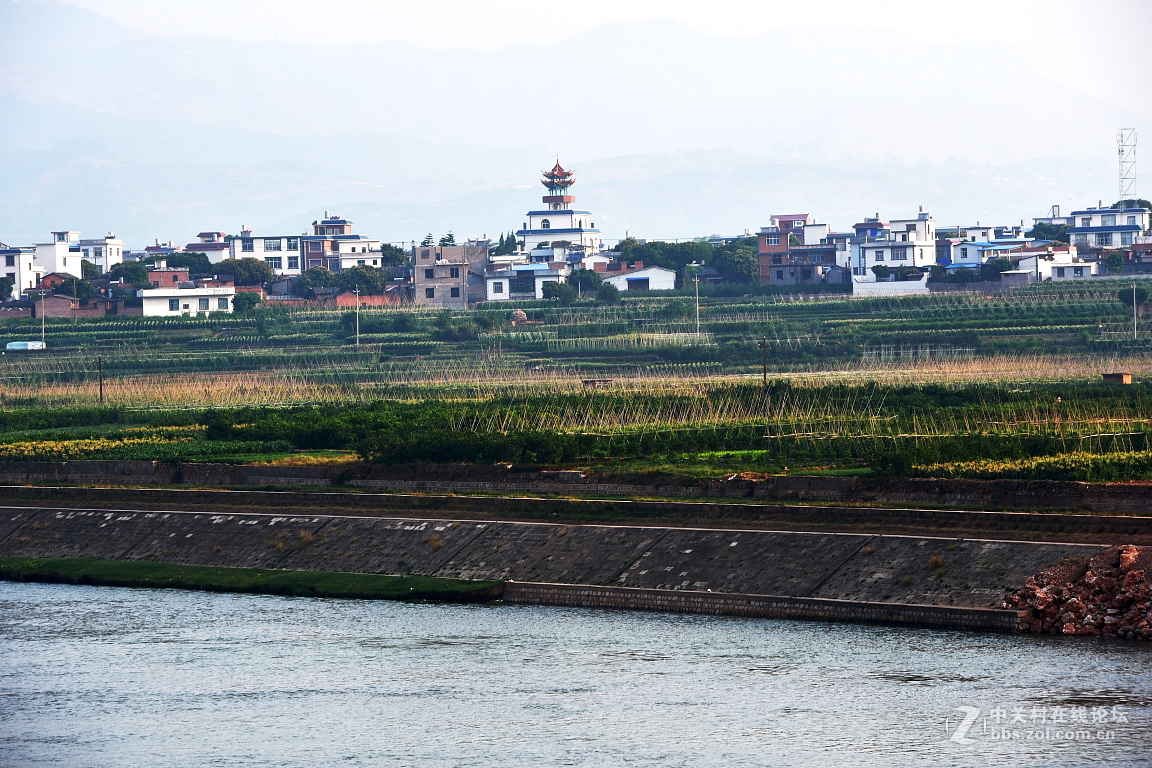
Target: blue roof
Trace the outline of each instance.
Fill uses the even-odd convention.
[[[1074,211],[1070,214],[1060,218],[1066,218],[1069,216],[1086,215],[1106,213],[1122,213],[1128,211],[1141,211],[1148,212],[1150,209],[1142,208],[1102,208],[1079,211]]]
[[[1091,227],[1070,227],[1067,231],[1070,233],[1093,233],[1121,231],[1141,231],[1140,225],[1116,224],[1118,225]]]
[[[515,235],[541,235],[579,233],[599,233],[600,229],[586,228],[565,228],[561,229],[544,229],[522,230],[516,231]]]
[[[561,209],[559,210],[529,211],[527,215],[531,216],[538,215],[542,216],[551,215],[559,215],[574,214],[591,215],[591,212],[586,210],[572,209]]]

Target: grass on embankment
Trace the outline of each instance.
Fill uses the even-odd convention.
[[[269,570],[262,569],[181,565],[143,561],[112,561],[84,558],[51,558],[39,559],[4,557],[0,561],[0,580],[127,587],[192,589],[196,590],[314,597],[405,600],[429,600],[451,602],[481,602],[499,597],[500,581],[469,581],[421,576],[397,576],[333,572]]]

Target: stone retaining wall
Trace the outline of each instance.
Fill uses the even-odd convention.
[[[67,483],[137,486],[168,485],[250,487],[329,486],[333,485],[403,492],[590,494],[684,498],[710,497],[945,506],[972,509],[1081,509],[1108,513],[1147,514],[1152,508],[1152,485],[1044,481],[887,478],[773,476],[757,479],[733,478],[701,481],[668,475],[618,475],[544,471],[498,466],[443,465],[301,467],[135,461],[69,461],[65,462],[0,462],[0,484]]]
[[[542,583],[507,582],[504,587],[503,599],[510,603],[716,614],[754,617],[904,625],[946,629],[974,630],[1012,633],[1027,630],[1030,617],[1028,611],[1018,611],[923,605],[910,605],[796,597],[663,590]]]

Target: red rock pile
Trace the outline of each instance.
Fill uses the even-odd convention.
[[[1131,639],[1152,639],[1152,547],[1127,546],[1112,547],[1083,563],[1064,563],[1044,570],[1027,580],[1026,586],[1005,602],[1003,608],[1031,611],[1030,632],[1072,635],[1116,635]]]

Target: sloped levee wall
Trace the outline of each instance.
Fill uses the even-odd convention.
[[[678,612],[705,613],[782,619],[801,619],[841,622],[898,624],[937,628],[977,630],[999,632],[1022,632],[1028,628],[1030,612],[971,608],[860,602],[812,598],[708,593],[611,587],[590,587],[581,585],[508,582],[504,587],[503,600],[512,603],[538,604]]]
[[[1056,563],[1095,556],[1100,546],[854,534],[756,531],[360,517],[7,508],[0,508],[0,557],[72,557],[157,561],[178,564],[391,574],[625,588],[651,591],[788,597],[838,601],[822,608],[823,616],[856,621],[838,603],[998,608],[1007,594],[1023,585],[1028,577]],[[795,613],[801,618],[814,609],[801,607]]]
[[[882,478],[776,476],[748,479],[740,476],[703,482],[678,476],[593,474],[569,471],[543,471],[479,465],[433,465],[305,467],[135,461],[68,461],[64,462],[0,462],[0,484],[65,483],[125,485],[185,485],[195,487],[274,487],[339,485],[385,491],[436,493],[511,492],[700,498],[714,497],[859,503],[925,504],[974,509],[1082,509],[1102,512],[1145,514],[1152,508],[1152,485],[1111,484],[1051,481]]]

